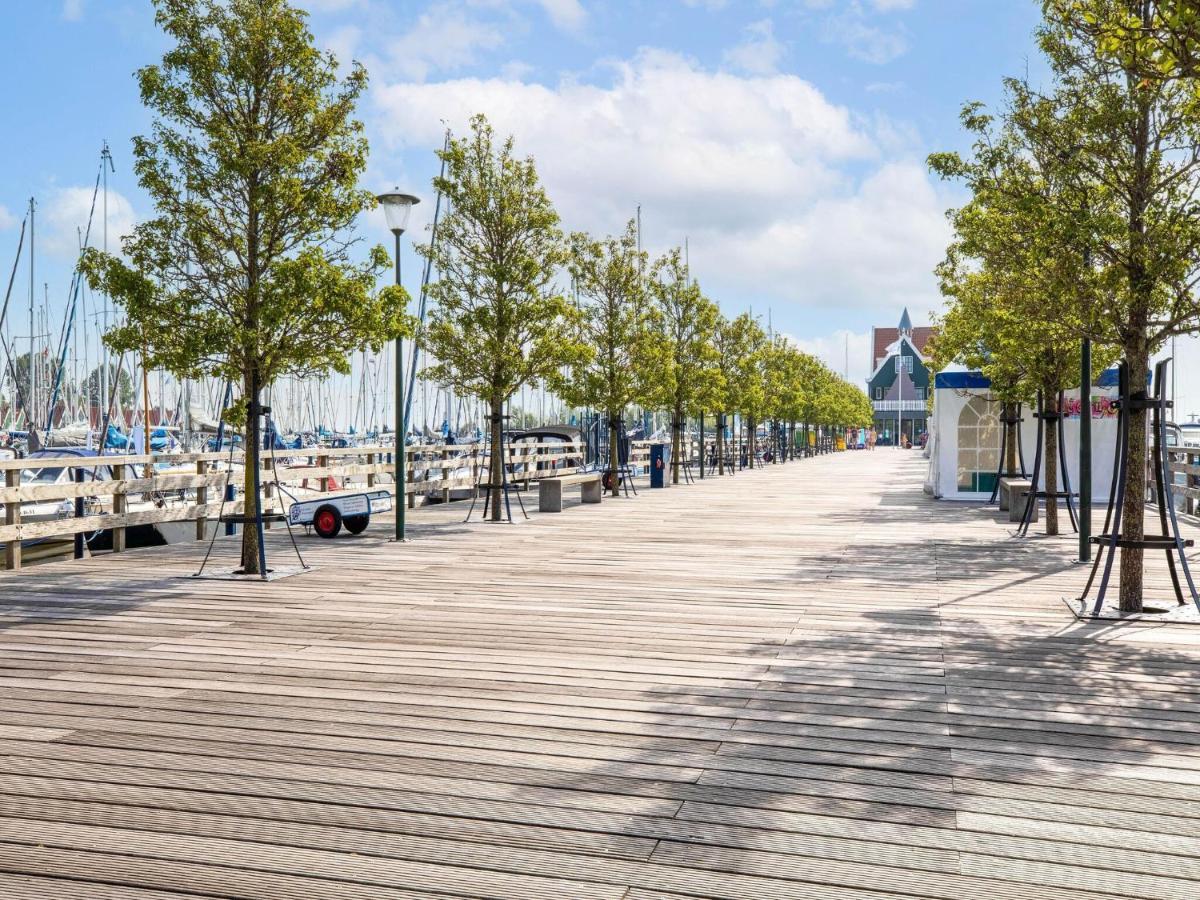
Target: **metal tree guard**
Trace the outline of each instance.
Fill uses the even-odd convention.
[[[1185,552],[1195,541],[1181,537],[1174,501],[1172,480],[1169,476],[1169,449],[1166,438],[1167,412],[1174,405],[1165,395],[1166,375],[1171,358],[1158,362],[1153,373],[1154,397],[1148,397],[1144,391],[1130,393],[1127,361],[1119,365],[1119,398],[1114,404],[1118,411],[1118,436],[1114,469],[1107,514],[1103,534],[1091,537],[1091,542],[1100,546],[1081,596],[1076,614],[1080,616],[1103,559],[1103,573],[1090,616],[1099,616],[1103,608],[1117,549],[1161,550],[1165,553],[1177,604],[1182,607],[1186,603],[1179,577],[1179,569],[1183,572],[1192,601],[1200,612],[1200,601]],[[1122,533],[1122,510],[1129,459],[1129,413],[1138,410],[1150,411],[1153,442],[1151,455],[1158,500],[1158,511],[1162,534],[1144,536],[1140,539],[1125,538]]]
[[[1069,474],[1067,467],[1063,421],[1066,417],[1062,391],[1058,396],[1057,412],[1046,412],[1043,393],[1039,391],[1037,397],[1038,412],[1034,414],[1038,422],[1034,464],[1031,479],[1031,488],[1026,497],[1026,506],[1016,535],[1022,537],[1027,536],[1039,500],[1053,497],[1065,500],[1073,530],[1078,531],[1078,523],[1072,499],[1075,496],[1071,490]],[[1047,421],[1057,421],[1059,426],[1058,453],[1063,490],[1052,492],[1038,489],[1041,478],[1043,462],[1044,430]]]
[[[999,420],[1003,426],[1001,434],[1000,449],[1000,458],[993,490],[988,502],[989,506],[997,502],[1000,488],[1000,478],[1005,477],[1015,477],[1003,475],[1004,471],[1007,447],[1010,435],[1015,442],[1020,472],[1019,477],[1023,479],[1029,477],[1025,462],[1022,443],[1020,439],[1020,425],[1023,421],[1022,413],[1022,404],[1004,404],[1012,407],[1012,412],[1001,416]]]
[[[504,421],[511,417],[506,415],[491,415],[489,421],[493,423],[499,421],[501,425],[499,447],[491,446],[489,453],[499,453],[501,462],[500,466],[501,480],[498,485],[491,482],[491,458],[489,454],[488,480],[484,483],[482,469],[477,473],[474,495],[464,523],[469,523],[478,500],[480,489],[484,490],[484,502],[482,514],[482,521],[489,521],[488,516],[493,491],[498,489],[504,503],[505,517],[499,521],[514,524],[509,493],[516,493],[521,512],[525,519],[529,518],[524,506],[520,490],[509,478],[509,469],[512,464],[506,457]],[[489,427],[489,438],[492,432]]]

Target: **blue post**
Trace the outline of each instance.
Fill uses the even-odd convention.
[[[655,488],[665,488],[666,452],[667,445],[657,443],[650,446],[650,487]]]
[[[236,487],[232,484],[227,484],[225,491],[225,500],[228,502],[234,502],[236,499]],[[236,532],[236,525],[232,522],[226,522],[225,527],[225,536],[233,536]]]

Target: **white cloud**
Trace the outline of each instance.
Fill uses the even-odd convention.
[[[61,14],[61,18],[66,21],[78,21],[83,18],[84,12],[85,0],[63,0]]]
[[[819,358],[834,372],[845,377],[852,383],[862,386],[871,373],[868,367],[868,360],[872,351],[870,345],[870,332],[858,332],[842,329],[828,335],[809,338],[797,338],[791,335],[786,335],[799,349]]]
[[[914,7],[916,0],[866,0],[867,5],[873,10],[884,13],[907,10]],[[863,0],[803,0],[803,5],[809,9],[816,10],[824,10],[838,7],[851,9],[862,6]]]
[[[586,10],[578,0],[536,0],[540,5],[557,28],[570,32],[578,32],[585,23],[587,16]]]
[[[473,18],[457,3],[436,4],[420,15],[411,29],[396,39],[387,42],[387,69],[409,79],[423,80],[435,71],[452,71],[477,63],[482,52],[502,47],[504,40],[502,30],[493,23]]]
[[[499,70],[500,77],[505,80],[512,81],[522,81],[531,75],[536,70],[533,66],[521,60],[512,60],[502,65]]]
[[[828,42],[841,44],[851,57],[873,64],[880,65],[890,62],[908,51],[908,39],[902,30],[882,28],[868,22],[861,7],[855,4],[847,12],[830,17],[824,26],[824,39]]]
[[[333,31],[324,40],[325,47],[332,53],[342,68],[346,67],[357,57],[363,34],[360,27],[353,25],[346,25]]]
[[[749,24],[743,31],[743,40],[726,51],[723,58],[726,64],[745,72],[753,74],[768,74],[775,71],[785,52],[784,45],[774,37],[773,24],[769,18]]]
[[[814,86],[792,75],[750,78],[703,71],[682,57],[661,51],[643,51],[632,61],[613,64],[614,77],[608,87],[565,81],[554,87],[495,79],[461,79],[432,84],[402,83],[384,87],[375,95],[381,111],[378,126],[393,147],[437,145],[444,120],[459,132],[473,113],[486,112],[499,132],[516,134],[520,151],[536,154],[543,177],[565,217],[588,227],[614,228],[641,202],[675,232],[718,218],[732,228],[791,208],[798,198],[810,198],[843,178],[832,164],[875,156],[876,146],[847,110],[829,103]]]
[[[764,294],[777,293],[779,283],[792,285],[796,300],[803,305],[830,308],[910,307],[915,316],[935,306],[938,298],[931,271],[944,253],[950,234],[942,212],[949,203],[936,193],[923,166],[913,162],[889,162],[880,167],[858,185],[856,192],[832,194],[798,209],[795,215],[780,217],[760,229],[743,232],[725,241],[730,263],[743,282]]]
[[[0,232],[17,226],[18,220],[16,216],[4,205],[0,203]]]
[[[812,84],[792,75],[750,76],[708,71],[676,54],[645,49],[631,60],[611,64],[611,78],[601,85],[565,80],[554,86],[499,79],[459,79],[430,84],[394,83],[375,91],[376,156],[439,146],[444,122],[460,134],[472,113],[487,113],[500,135],[515,134],[518,153],[531,153],[567,227],[612,233],[642,205],[647,248],[658,251],[689,238],[694,271],[714,297],[736,304],[748,301],[831,309],[932,308],[938,299],[931,269],[941,259],[948,236],[943,211],[950,202],[938,195],[906,139],[906,130],[886,121],[860,117],[826,99]]]
[[[365,0],[305,0],[302,6],[310,12],[321,13],[332,13],[341,12],[351,8],[365,6],[366,4]]]
[[[873,64],[884,64],[906,53],[909,45],[906,30],[891,14],[910,10],[915,4],[915,0],[803,0],[803,7],[812,12],[824,14],[819,23],[821,37],[825,42],[842,45],[851,57]]]
[[[86,231],[93,200],[93,186],[76,186],[57,189],[44,205],[39,217],[39,246],[55,256],[73,261],[79,253],[81,234]],[[137,221],[132,205],[126,197],[111,188],[108,193],[108,246],[110,251],[119,251],[121,238],[131,233]],[[102,199],[97,197],[89,242],[92,247],[101,247],[103,231]]]

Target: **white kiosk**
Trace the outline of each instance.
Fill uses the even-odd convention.
[[[934,375],[934,408],[930,419],[929,466],[925,490],[938,499],[981,501],[990,499],[1000,461],[1002,403],[992,395],[988,378],[957,363]],[[1104,371],[1091,391],[1092,437],[1092,486],[1093,508],[1103,508],[1109,496],[1117,435],[1116,412],[1109,407],[1117,392],[1117,372],[1115,368]],[[1072,491],[1078,491],[1079,389],[1064,392],[1068,415],[1062,430]],[[1036,447],[1037,423],[1032,406],[1023,407],[1020,437],[1027,468],[1032,468]]]

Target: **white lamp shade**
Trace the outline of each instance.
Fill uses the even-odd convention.
[[[377,198],[384,211],[388,228],[395,234],[400,234],[407,229],[412,207],[420,202],[418,198],[410,194],[394,191],[377,196]]]

